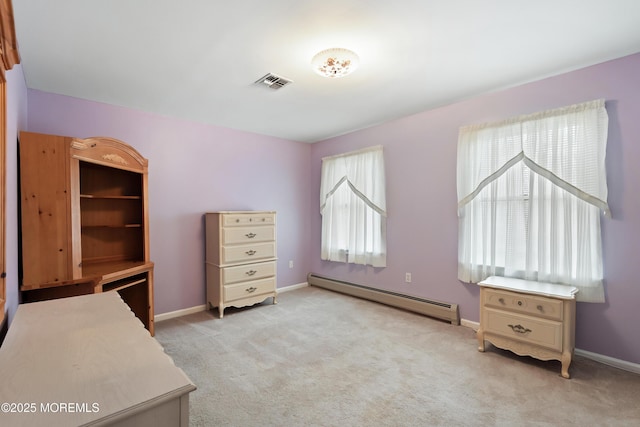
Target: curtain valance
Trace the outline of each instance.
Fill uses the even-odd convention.
[[[460,129],[458,151],[458,165],[466,166],[457,170],[458,201],[458,211],[468,203],[487,185],[502,175],[517,162],[522,161],[534,172],[577,197],[597,207],[606,214],[610,214],[607,202],[607,190],[605,160],[608,126],[608,117],[603,99],[488,124],[467,126]]]
[[[320,196],[321,214],[325,209],[328,200],[342,184],[347,185],[352,193],[380,215],[386,218],[385,181],[384,174],[372,173],[372,170],[384,170],[383,163],[383,146],[375,146],[364,149],[335,156],[326,157],[322,159],[323,164]]]

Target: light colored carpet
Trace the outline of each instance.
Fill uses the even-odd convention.
[[[463,426],[640,426],[640,376],[576,356],[570,368],[571,380],[560,378],[560,362],[542,362],[488,346],[486,353],[478,352],[475,334],[471,329],[314,287],[308,287],[279,294],[277,305],[265,304],[243,309],[226,309],[224,319],[217,319],[217,311],[203,312],[156,323],[156,337],[168,353],[199,388],[190,395],[190,425],[196,426]]]

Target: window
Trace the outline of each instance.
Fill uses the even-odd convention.
[[[608,213],[605,159],[608,119],[603,99],[491,124],[463,127],[459,135],[457,172],[459,231],[458,278],[466,282],[478,282],[492,275],[512,277],[571,285],[579,288],[578,301],[604,302],[600,217],[600,211]]]
[[[321,259],[326,260],[344,262],[382,267],[386,267],[386,206],[383,150],[380,145],[358,151],[330,157],[322,158],[321,194],[320,198],[322,221]]]

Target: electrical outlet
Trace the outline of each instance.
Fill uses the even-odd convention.
[[[290,260],[289,263],[289,267],[291,270],[294,266],[294,264],[293,260]]]
[[[410,283],[412,282],[412,278],[411,273],[407,273],[409,272],[405,273],[405,281],[406,283]]]

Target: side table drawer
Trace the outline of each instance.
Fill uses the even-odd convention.
[[[534,315],[537,317],[544,317],[561,321],[563,317],[563,301],[556,299],[546,298],[542,296],[537,296],[521,294],[506,291],[490,289],[485,289],[485,306]]]
[[[483,321],[485,325],[485,333],[494,333],[512,339],[537,345],[561,352],[563,348],[562,333],[562,323],[540,318],[534,318],[524,315],[489,308],[485,308],[483,314]]]
[[[224,286],[224,301],[228,302],[275,291],[276,285],[275,277],[265,279],[246,282],[244,282],[232,285],[228,285]]]
[[[268,261],[270,262],[256,263],[232,267],[227,267],[222,270],[222,281],[224,285],[250,280],[254,280],[274,276],[276,272],[276,261]]]

